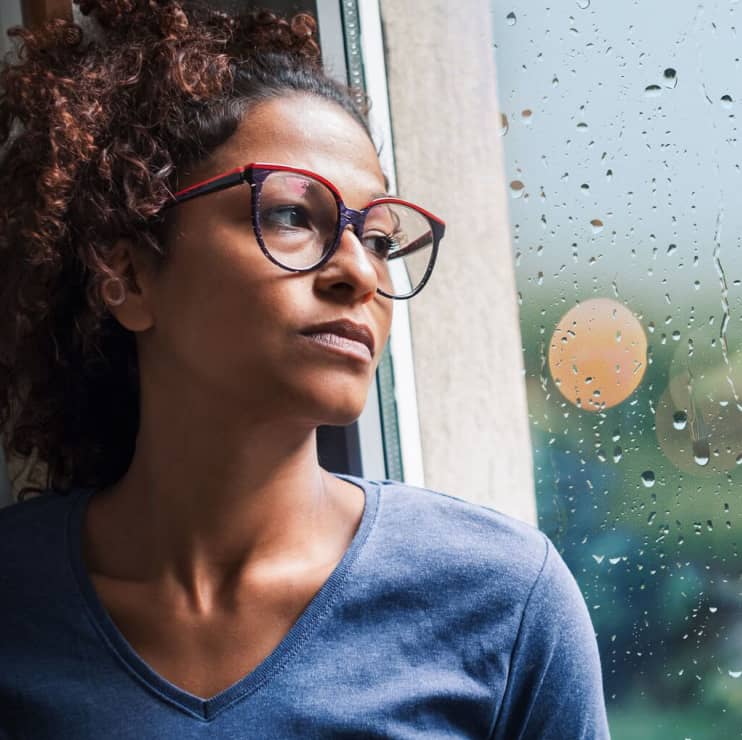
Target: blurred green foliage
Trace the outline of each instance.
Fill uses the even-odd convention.
[[[549,309],[522,308],[522,327],[540,527],[552,538],[574,574],[584,594],[598,638],[613,740],[742,737],[742,576],[739,543],[742,526],[742,466],[727,461],[742,450],[722,449],[728,440],[710,438],[708,464],[694,463],[690,442],[672,462],[657,439],[657,411],[672,375],[677,372],[677,352],[649,332],[651,362],[638,389],[622,404],[597,414],[577,408],[563,398],[549,376],[546,358],[553,328],[568,306],[551,303]],[[704,407],[707,418],[716,401],[707,398]],[[742,411],[736,410],[742,431]]]

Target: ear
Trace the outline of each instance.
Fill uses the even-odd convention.
[[[125,289],[125,299],[117,306],[105,301],[105,294],[101,296],[109,311],[125,329],[135,332],[143,332],[155,326],[152,302],[152,295],[154,271],[140,250],[136,248],[131,240],[123,238],[117,241],[107,261],[113,275],[121,281]]]

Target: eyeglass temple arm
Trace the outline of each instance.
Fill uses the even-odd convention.
[[[433,233],[431,231],[422,235],[405,247],[393,253],[389,258],[390,260],[402,257],[430,244],[433,240]]]
[[[166,207],[170,206],[204,195],[226,189],[245,181],[245,171],[239,171],[212,181],[188,188],[182,191],[176,196],[175,200],[167,204]]]

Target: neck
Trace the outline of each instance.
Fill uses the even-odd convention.
[[[273,568],[295,561],[322,561],[328,550],[349,542],[347,522],[362,511],[362,495],[348,496],[348,486],[319,468],[316,450],[316,433],[313,426],[299,427],[284,420],[250,420],[240,413],[231,417],[211,404],[181,403],[155,409],[143,393],[141,420],[134,458],[125,476],[97,498],[97,519],[89,512],[90,528],[100,524],[99,545],[87,553],[91,568],[120,579],[167,581],[198,600],[222,587],[225,582],[269,562]],[[107,527],[102,522],[117,523]]]

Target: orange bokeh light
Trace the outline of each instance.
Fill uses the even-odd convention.
[[[563,396],[580,408],[595,412],[618,405],[630,396],[642,380],[647,365],[647,338],[639,320],[626,306],[610,298],[595,298],[579,303],[567,312],[558,323],[550,342],[548,358],[551,375]]]

